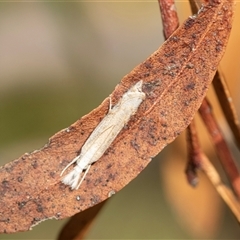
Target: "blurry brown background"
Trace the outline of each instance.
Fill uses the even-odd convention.
[[[157,1],[105,2],[100,1],[90,2],[56,2],[24,2],[0,3],[0,164],[2,165],[28,152],[41,148],[55,132],[66,127],[99,105],[103,99],[109,95],[122,77],[159,47],[163,42],[161,21]],[[233,216],[204,175],[200,173],[200,185],[194,190],[187,184],[184,173],[186,156],[184,132],[174,143],[165,148],[139,176],[110,200],[96,220],[86,239],[202,239],[240,239],[240,228]],[[221,67],[228,81],[239,114],[240,112],[239,82],[240,78],[240,33],[239,29],[240,19],[240,2],[237,1],[234,27],[226,54],[222,62]],[[7,235],[0,235],[0,239],[55,239],[65,221],[49,220],[35,227],[29,232]],[[198,121],[203,146],[211,159],[216,163],[216,158],[208,137],[201,122]],[[232,137],[218,107],[214,110],[239,163],[239,155],[232,142]],[[181,22],[190,15],[188,1],[176,1],[177,8]],[[211,89],[210,91],[214,107],[216,102]]]

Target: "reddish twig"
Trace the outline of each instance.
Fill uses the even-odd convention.
[[[158,0],[161,14],[162,21],[163,27],[163,31],[165,39],[166,39],[178,28],[179,24],[178,18],[175,6],[174,0]]]
[[[218,70],[214,77],[213,82],[214,89],[216,93],[219,102],[229,126],[231,128],[233,135],[235,139],[235,142],[239,149],[240,149],[240,124],[238,119],[236,110],[231,97],[224,75]]]
[[[221,179],[218,173],[207,157],[202,151],[198,138],[197,133],[194,122],[193,120],[187,130],[187,135],[188,153],[189,153],[188,157],[188,161],[187,170],[186,168],[187,175],[191,183],[195,185],[195,182],[197,178],[196,175],[196,171],[199,169],[203,170],[216,189],[219,194],[225,202],[229,207],[239,222],[240,222],[240,204],[230,189],[222,183]],[[193,179],[195,181],[191,182]]]
[[[196,173],[201,167],[211,181],[220,195],[235,215],[239,222],[240,218],[240,209],[239,204],[232,192],[223,184],[222,184],[219,176],[217,172],[208,159],[202,151],[199,142],[194,122],[192,122],[187,129],[188,145],[188,163],[186,169],[187,178],[191,185],[195,186],[198,182],[197,173]],[[208,130],[211,135],[216,147],[219,156],[226,171],[229,176],[235,191],[239,197],[240,190],[238,170],[233,160],[232,156],[222,135],[220,130],[217,125],[214,118],[210,113],[206,114],[204,111],[206,104],[207,100],[204,100],[201,108],[200,109],[200,113],[204,119],[211,119],[211,121],[209,122],[206,120],[205,123],[208,128]],[[165,38],[168,38],[176,29],[178,25],[178,19],[177,14],[173,7],[175,3],[171,0],[158,0],[159,2],[163,24]],[[199,8],[199,4],[195,1],[190,1],[190,5],[193,13],[197,13]],[[222,139],[220,144],[215,140]],[[215,134],[218,133],[218,136]]]
[[[201,108],[200,106],[199,112],[210,134],[213,143],[216,149],[216,151],[223,167],[232,185],[234,190],[238,197],[239,199],[240,197],[240,180],[238,168],[237,168],[232,155],[227,145],[220,129],[218,125],[212,112],[211,107],[209,103],[205,98],[202,103]]]
[[[197,171],[201,166],[201,158],[199,157],[201,152],[200,146],[198,138],[197,133],[195,126],[194,120],[193,120],[187,129],[187,138],[188,158],[188,162],[186,168],[186,173],[188,181],[191,185],[195,187],[196,186],[198,182]]]

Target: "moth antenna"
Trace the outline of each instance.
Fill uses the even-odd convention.
[[[77,165],[62,179],[62,183],[63,183],[70,186],[72,190],[77,188],[79,184],[80,177],[83,170],[82,168]]]

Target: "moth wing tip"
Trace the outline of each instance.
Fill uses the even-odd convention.
[[[70,186],[72,190],[77,189],[81,174],[75,169],[72,170],[72,171],[67,174],[67,175],[63,177],[61,181],[66,185]]]

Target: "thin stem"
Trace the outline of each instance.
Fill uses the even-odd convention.
[[[196,173],[198,169],[201,169],[208,177],[208,178],[212,183],[221,197],[231,210],[239,222],[240,222],[240,204],[231,190],[222,182],[220,177],[217,171],[207,157],[203,152],[199,143],[197,132],[195,127],[194,120],[190,125],[187,130],[188,135],[187,133],[188,154],[189,152],[188,159],[188,163],[186,171],[188,178],[188,180],[190,176],[190,180],[194,179],[194,181],[198,178],[197,177]]]
[[[232,155],[228,147],[220,129],[212,112],[211,106],[210,105],[206,98],[205,98],[202,103],[201,107],[199,108],[199,112],[209,133],[210,133],[211,139],[215,147],[217,154],[224,169],[232,185],[234,190],[238,197],[239,199],[240,197],[240,181],[239,172]]]
[[[162,22],[163,26],[163,30],[165,39],[169,38],[170,35],[178,28],[179,24],[179,22],[175,6],[174,0],[158,0],[161,14]]]

